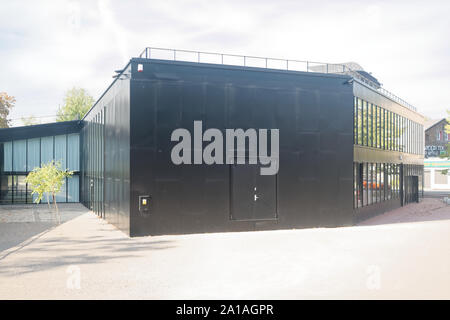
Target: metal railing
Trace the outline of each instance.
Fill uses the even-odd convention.
[[[389,91],[383,88],[378,84],[365,77],[356,71],[343,64],[339,64],[318,62],[297,60],[275,58],[219,53],[174,49],[151,47],[146,47],[139,56],[139,58],[168,60],[201,63],[205,63],[249,67],[294,71],[334,74],[344,74],[349,75],[358,81],[369,86],[377,92],[394,101],[414,111],[418,110],[410,104]]]

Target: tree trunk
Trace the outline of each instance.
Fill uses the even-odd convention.
[[[56,201],[55,193],[53,191],[52,195],[55,208],[58,221],[58,224],[62,223],[61,222],[60,214],[58,208]]]
[[[47,201],[49,210],[49,214],[50,213],[52,218],[53,218],[55,214],[51,208],[50,202],[50,198],[48,192],[47,194]]]
[[[53,212],[51,211],[50,200],[48,194],[47,195],[47,200],[49,211],[49,212]]]

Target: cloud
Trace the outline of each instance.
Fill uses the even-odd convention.
[[[73,86],[83,86],[97,99],[111,81],[113,70],[123,67],[128,59],[139,54],[147,46],[176,48],[328,62],[356,61],[379,78],[386,88],[418,107],[421,112],[433,118],[444,116],[446,108],[450,108],[448,94],[442,89],[450,85],[450,66],[447,62],[449,54],[450,6],[449,1],[430,1],[426,3],[418,1],[314,1],[225,0],[209,1],[172,0],[158,1],[80,1],[70,0],[48,1],[11,1],[2,3],[0,26],[0,88],[17,97],[17,102],[11,116],[16,119],[30,114],[41,115],[54,114],[66,90]]]

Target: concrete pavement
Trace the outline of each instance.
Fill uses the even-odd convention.
[[[0,299],[247,299],[361,298],[376,299],[406,298],[411,299],[450,298],[450,207],[439,204],[436,199],[426,199],[421,203],[398,209],[404,221],[394,221],[397,209],[385,216],[376,217],[359,226],[344,228],[225,233],[129,238],[91,213],[86,213],[44,233],[35,235],[32,241],[0,252]],[[424,212],[430,207],[434,208],[427,219],[415,220],[400,210]],[[440,218],[433,221],[434,214]]]

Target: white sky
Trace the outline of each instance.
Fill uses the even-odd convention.
[[[17,103],[11,114],[12,120],[31,115],[37,116],[54,115],[63,98],[65,91],[73,86],[80,86],[86,89],[97,99],[112,81],[113,71],[122,68],[131,57],[135,57],[147,46],[242,54],[336,63],[351,61],[357,62],[381,81],[384,87],[417,107],[420,112],[430,118],[446,117],[446,109],[450,109],[450,1],[364,1],[360,0],[332,1],[257,0],[191,1],[187,0],[117,1],[76,1],[72,0],[24,1],[0,0],[0,90],[16,97]]]

